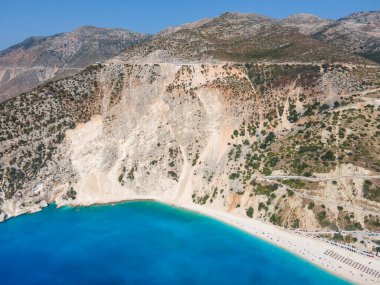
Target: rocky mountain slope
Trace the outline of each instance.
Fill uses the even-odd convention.
[[[196,36],[189,31],[197,31],[202,36],[215,43],[223,45],[223,39],[229,36],[238,40],[233,55],[240,54],[240,59],[247,60],[274,60],[295,59],[298,52],[299,60],[320,60],[319,53],[325,58],[330,51],[321,42],[345,51],[356,54],[380,63],[379,51],[380,47],[380,12],[376,11],[356,13],[337,20],[324,19],[308,14],[296,14],[284,19],[276,19],[255,14],[226,13],[214,19],[206,19],[165,30],[160,35],[166,35],[179,31],[183,32],[182,36],[192,37],[194,42],[197,43]],[[332,54],[330,59],[339,61],[348,56],[347,52],[343,55]],[[249,55],[244,51],[244,45],[251,45],[255,47]],[[170,38],[167,40],[175,42],[179,40],[177,35],[176,39]],[[300,36],[293,31],[298,32],[309,37]],[[236,37],[235,33],[239,33],[242,37]],[[220,46],[221,52],[223,52],[223,46]],[[264,39],[265,43],[259,43]],[[217,33],[220,28],[221,34]],[[297,54],[293,55],[292,50]],[[244,41],[243,45],[240,41]]]
[[[154,198],[175,203],[192,203],[272,223],[284,227],[326,232],[349,231],[343,236],[327,235],[369,250],[376,246],[376,239],[355,237],[356,232],[380,230],[380,66],[369,60],[317,40],[291,27],[285,27],[261,16],[229,13],[200,24],[172,30],[129,48],[120,55],[101,64],[91,65],[74,76],[51,82],[0,104],[0,218],[4,219],[24,213],[38,210],[50,203],[80,205],[111,202],[137,198]]]
[[[339,62],[369,64],[369,60],[316,39],[300,32],[297,28],[289,27],[274,19],[254,14],[225,13],[220,16],[209,20],[203,20],[197,23],[190,24],[167,30],[148,41],[125,50],[122,60],[128,60],[152,62],[164,62],[177,60],[180,62],[184,60],[197,62],[217,60],[239,62],[306,62]]]
[[[369,12],[356,13],[340,19],[336,21],[330,20],[326,20],[310,15],[300,14],[302,15],[295,15],[279,22],[287,26],[297,28],[302,33],[310,35],[314,38],[337,47],[357,54],[378,62],[380,62],[380,11],[373,11]]]
[[[110,29],[98,28],[90,26],[85,26],[79,28],[72,32],[64,33],[46,37],[32,37],[1,52],[0,53],[0,102],[8,99],[23,92],[29,91],[41,83],[53,78],[57,78],[72,75],[90,64],[108,59],[118,54],[124,49],[129,46],[140,41],[147,39],[148,35],[136,33],[121,29]]]

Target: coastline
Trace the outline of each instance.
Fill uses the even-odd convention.
[[[367,257],[336,246],[323,241],[300,235],[286,230],[273,225],[256,220],[242,217],[196,205],[179,205],[175,203],[168,203],[164,201],[156,200],[172,206],[199,213],[207,216],[239,229],[255,237],[263,240],[281,248],[315,265],[321,269],[329,272],[351,283],[358,284],[380,284],[380,278],[376,278],[329,256],[324,253],[329,250],[348,258],[352,259],[375,270],[379,270],[380,266],[380,260]]]
[[[58,208],[66,206],[73,207],[86,207],[119,204],[117,203],[151,201],[161,203],[180,209],[190,211],[204,215],[241,230],[255,237],[270,243],[297,256],[330,273],[353,284],[380,284],[380,279],[363,272],[358,269],[353,267],[326,254],[327,251],[331,251],[337,254],[350,259],[374,270],[380,271],[380,259],[367,257],[360,254],[334,245],[321,240],[298,234],[271,224],[265,223],[261,221],[228,213],[189,203],[177,202],[170,199],[164,199],[161,197],[145,196],[140,197],[132,197],[103,203],[99,201],[95,203],[79,203],[67,204],[55,203]]]
[[[320,240],[298,234],[276,226],[254,219],[237,216],[232,214],[189,203],[179,203],[172,200],[153,197],[140,197],[135,199],[129,199],[122,201],[107,203],[108,204],[116,204],[121,202],[142,201],[153,201],[165,204],[173,207],[198,213],[204,215],[241,230],[255,237],[270,243],[285,250],[326,271],[343,279],[352,284],[380,284],[380,279],[363,272],[326,254],[328,250],[355,261],[374,270],[379,270],[380,266],[380,259],[367,257],[362,255]],[[88,205],[75,205],[78,206],[90,206]]]

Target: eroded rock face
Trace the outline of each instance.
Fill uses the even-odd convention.
[[[197,64],[183,63],[139,64],[111,60],[105,64],[93,65],[74,77],[57,81],[1,104],[0,158],[1,200],[0,208],[3,218],[37,210],[49,203],[84,205],[113,202],[138,198],[155,198],[178,203],[194,203],[237,214],[256,218],[286,227],[313,229],[330,228],[334,229],[357,228],[376,229],[380,201],[376,190],[380,182],[378,161],[380,152],[376,127],[379,114],[379,103],[373,86],[380,71],[378,67],[358,66],[298,64]]]

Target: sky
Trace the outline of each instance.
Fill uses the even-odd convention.
[[[100,27],[123,28],[139,32],[150,33],[155,33],[165,28],[209,17],[214,17],[226,11],[235,11],[247,13],[257,13],[277,18],[283,18],[295,13],[310,13],[325,18],[336,19],[360,11],[380,10],[380,0],[0,0],[0,51],[31,36],[44,36],[69,31],[84,25],[91,25]]]

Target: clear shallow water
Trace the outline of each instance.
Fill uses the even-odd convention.
[[[285,251],[208,217],[153,202],[131,202],[112,206],[96,206],[85,208],[69,208],[55,209],[53,205],[38,213],[19,217],[0,224],[0,284],[125,284],[304,284],[325,284],[334,285],[347,283]]]

